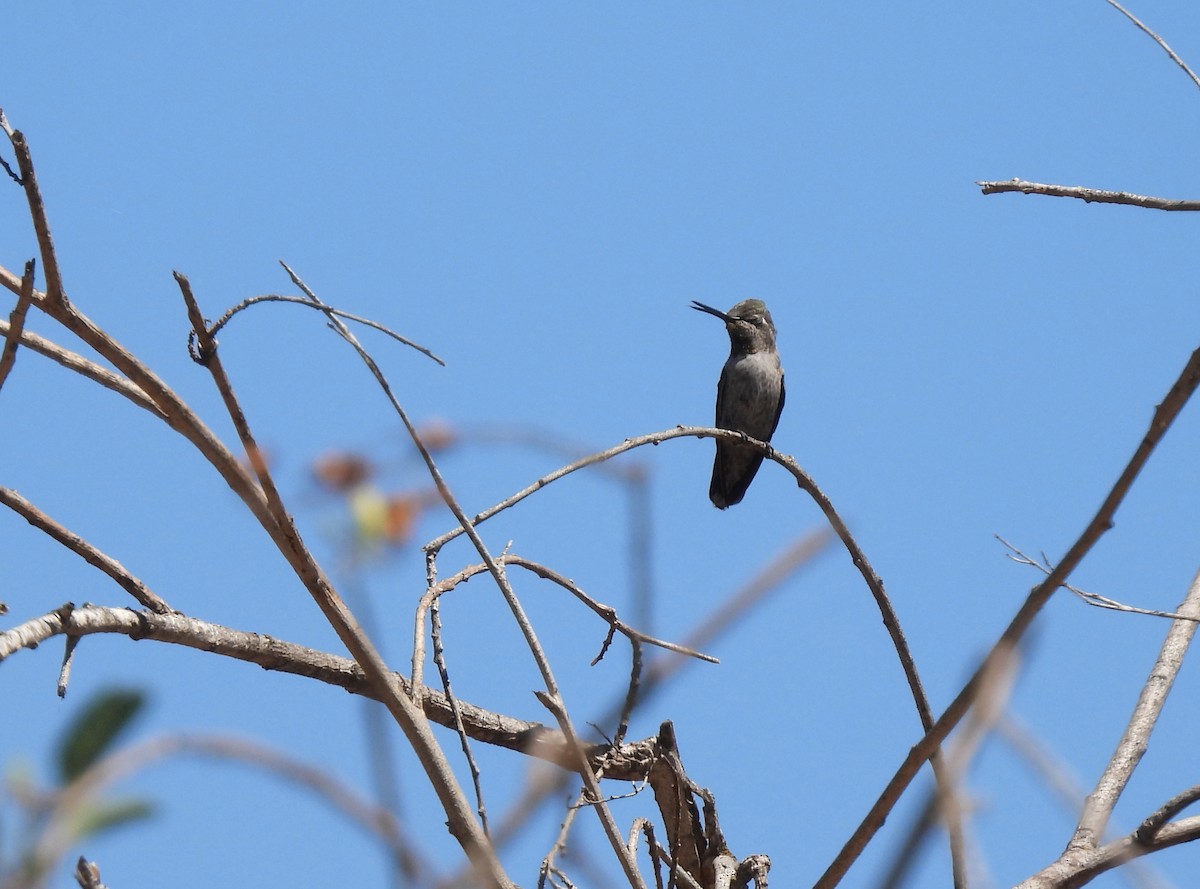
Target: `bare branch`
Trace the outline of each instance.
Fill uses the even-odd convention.
[[[43,273],[47,284],[46,299],[51,305],[62,306],[66,301],[61,275],[50,231],[44,203],[38,184],[29,147],[22,132],[12,129],[0,111],[0,125],[12,144],[20,173],[20,181],[26,196],[42,259]]]
[[[1189,200],[1171,199],[1114,191],[1096,189],[1080,186],[1065,186],[1033,182],[1017,178],[1001,181],[980,181],[976,183],[981,189],[983,195],[1011,192],[1078,199],[1088,202],[1119,204],[1168,211],[1200,211],[1200,200]]]
[[[1125,604],[1101,595],[1083,590],[1069,583],[1063,583],[1062,587],[1073,593],[1086,604],[1103,609],[1176,620],[1185,620],[1200,621],[1200,616],[1188,616],[1177,613],[1142,608]],[[1044,557],[1040,562],[1031,558],[999,535],[993,535],[1010,551],[1009,558],[1016,563],[1030,566],[1039,570],[1048,576],[1053,567]]]
[[[166,614],[172,610],[168,604],[154,593],[141,581],[116,560],[108,556],[79,536],[52,519],[14,490],[0,486],[0,504],[8,507],[21,516],[30,524],[38,528],[111,578],[144,606],[159,614]]]
[[[17,349],[21,339],[27,312],[32,300],[34,289],[34,260],[30,260],[26,263],[17,302],[9,317],[8,328],[5,334],[3,347],[0,351],[0,388],[1,390],[15,363]]]
[[[320,303],[315,303],[309,298],[289,295],[267,294],[248,298],[230,309],[208,328],[209,337],[213,337],[238,313],[258,303],[271,302],[283,302],[299,304],[315,309],[327,315],[332,315],[359,323],[381,332],[395,340],[420,352],[433,360],[440,365],[445,366],[445,362],[428,349],[408,339],[376,321],[331,307]],[[193,330],[189,340],[196,335]]]
[[[334,315],[327,313],[331,326],[359,355],[388,399],[417,448],[441,497],[465,531],[491,573],[518,625],[533,656],[547,690],[546,695],[540,697],[556,718],[570,746],[582,751],[583,747],[571,723],[548,660],[526,615],[502,568],[495,560],[463,510],[442,476],[431,454],[375,361],[341,320]],[[631,885],[638,889],[643,886],[641,877],[626,850],[605,806],[596,807],[607,837]],[[324,304],[286,263],[281,263],[295,285],[317,304]],[[595,776],[583,757],[584,782],[595,782]],[[494,851],[489,848],[494,860]]]
[[[1145,752],[1152,732],[1197,628],[1195,618],[1200,616],[1200,573],[1198,573],[1178,610],[1194,619],[1174,621],[1169,629],[1158,658],[1145,684],[1123,736],[1096,788],[1089,796],[1074,836],[1062,855],[1067,858],[1095,849],[1102,837],[1116,803]]]
[[[790,545],[712,614],[689,633],[684,643],[686,647],[697,650],[708,646],[722,634],[729,631],[734,625],[769,593],[775,591],[802,566],[810,562],[827,547],[832,539],[832,533],[825,529],[803,535]],[[519,800],[512,807],[493,834],[495,842],[505,844],[537,809],[539,802],[549,798],[555,798],[566,786],[569,775],[546,774],[541,780],[530,783]],[[681,657],[665,657],[652,660],[641,679],[638,691],[639,705],[643,704],[684,666],[693,662]],[[624,694],[605,709],[597,721],[604,726],[619,722],[626,706],[628,694]],[[613,768],[621,769],[620,763],[606,763],[606,777],[614,777]]]
[[[496,558],[497,563],[503,565],[516,565],[567,590],[618,632],[631,639],[688,657],[712,663],[719,663],[719,659],[686,646],[657,638],[641,632],[620,619],[615,608],[595,600],[569,579],[548,567],[518,555],[506,553]],[[478,564],[466,568],[437,584],[426,593],[418,607],[417,622],[417,636],[423,637],[423,618],[424,608],[462,583],[489,570],[485,564]],[[421,648],[420,643],[413,648]]]
[[[480,876],[499,887],[513,886],[475,817],[441,748],[432,735],[423,713],[407,696],[399,693],[380,654],[310,553],[285,508],[259,450],[218,355],[217,344],[207,329],[187,278],[176,271],[175,278],[181,290],[198,343],[199,356],[212,375],[261,485],[269,516],[269,524],[263,524],[340,639],[362,667],[380,697],[408,738],[448,817],[450,829]]]
[[[167,414],[138,387],[125,378],[35,333],[26,330],[21,333],[21,345],[54,361],[67,369],[77,373],[126,398],[139,407],[150,412],[160,419],[167,419]],[[10,323],[0,319],[0,335],[7,335],[12,330]]]
[[[710,438],[733,441],[761,450],[765,457],[784,467],[796,480],[798,485],[813,498],[844,545],[875,599],[909,685],[926,737],[934,724],[930,706],[901,626],[880,578],[829,499],[792,457],[780,454],[767,443],[758,441],[740,432],[714,428],[678,426],[674,429],[631,438],[606,450],[589,455],[542,477],[531,485],[470,519],[459,518],[463,529],[469,528],[474,541],[475,526],[517,503],[549,484],[578,470],[610,459],[632,449],[683,437]],[[431,586],[436,573],[435,556],[446,543],[463,533],[461,529],[455,529],[426,544],[427,575]],[[952,824],[951,833],[954,848],[956,885],[961,885],[963,874],[957,829]],[[933,761],[936,778],[941,764]],[[935,749],[929,755],[936,760],[939,755]]]
[[[1171,48],[1164,40],[1119,3],[1114,0],[1106,0],[1109,4],[1124,15],[1136,26],[1155,41],[1166,53],[1188,76],[1196,86],[1200,89],[1200,79],[1192,70]]]
[[[218,735],[167,734],[124,747],[100,759],[53,798],[53,805],[32,853],[40,872],[47,872],[64,853],[75,838],[66,824],[78,816],[81,806],[107,788],[163,760],[180,756],[193,756],[246,763],[316,795],[336,811],[382,841],[403,872],[411,877],[428,880],[433,869],[423,860],[392,813],[367,801],[326,771],[302,762],[264,745],[240,738]]]
[[[266,669],[310,678],[377,701],[381,696],[355,661],[270,637],[264,634],[241,631],[175,613],[162,614],[92,605],[74,606],[69,604],[0,633],[0,663],[18,651],[35,648],[52,637],[67,635],[120,634],[139,640],[151,640],[182,646],[254,664]],[[515,719],[458,700],[465,726],[473,739],[542,759],[573,772],[578,771],[577,749],[568,746],[562,734],[537,722]],[[585,753],[595,769],[603,766],[606,777],[623,781],[642,781],[653,753],[653,738],[623,745],[616,750],[606,744],[584,745]],[[449,702],[438,693],[427,689],[420,700],[428,719],[449,729],[455,726]],[[397,693],[408,697],[411,693],[404,678],[392,672],[387,680]]]
[[[829,889],[836,886],[882,825],[887,815],[925,762],[962,718],[975,700],[983,679],[998,659],[1005,657],[1023,636],[1041,609],[1111,525],[1117,509],[1152,453],[1200,383],[1200,352],[1198,348],[1189,358],[1178,378],[1155,410],[1148,430],[1097,512],[1077,540],[1047,578],[1033,590],[972,677],[922,740],[913,747],[876,802],[818,882],[817,889]]]

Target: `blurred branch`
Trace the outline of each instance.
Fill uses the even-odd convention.
[[[816,884],[817,889],[829,889],[837,885],[882,825],[887,815],[926,761],[967,712],[981,688],[982,681],[997,660],[1004,658],[1024,635],[1039,612],[1112,524],[1117,509],[1152,453],[1200,383],[1200,348],[1189,357],[1179,376],[1155,410],[1147,432],[1099,508],[1080,536],[1045,580],[1031,591],[1026,600],[972,677],[928,733],[915,745],[863,820]]]
[[[197,756],[241,762],[272,774],[318,796],[334,809],[383,842],[394,860],[412,881],[431,882],[432,869],[406,837],[403,827],[392,813],[365,800],[327,771],[299,761],[265,745],[234,737],[218,735],[169,734],[126,746],[102,758],[52,797],[45,824],[34,843],[33,857],[40,872],[47,873],[68,852],[74,840],[72,823],[83,805],[109,787],[165,759],[180,756]]]
[[[979,696],[961,731],[955,735],[946,752],[946,768],[951,783],[961,795],[973,761],[979,750],[1005,713],[1020,666],[1020,654],[1014,650],[1007,657],[996,661],[990,674],[984,678]],[[905,884],[925,840],[939,822],[945,803],[938,788],[933,787],[910,826],[908,832],[886,874],[878,885],[879,889],[898,889]],[[957,797],[950,805],[958,805]]]

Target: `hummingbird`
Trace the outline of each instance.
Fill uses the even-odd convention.
[[[777,426],[785,401],[784,375],[776,345],[776,330],[766,305],[759,299],[748,299],[737,303],[726,313],[694,300],[691,308],[716,316],[724,321],[731,343],[730,354],[722,370],[717,388],[716,423],[717,428],[739,431],[764,442],[769,442]],[[763,453],[734,441],[718,440],[709,494],[710,499],[717,508],[724,509],[741,501],[763,460]]]

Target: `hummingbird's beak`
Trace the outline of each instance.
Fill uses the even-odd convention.
[[[692,301],[691,308],[713,315],[728,323],[734,322],[732,318],[724,312],[697,301]]]

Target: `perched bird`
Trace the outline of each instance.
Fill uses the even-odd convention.
[[[723,368],[717,388],[716,423],[717,428],[740,431],[763,442],[769,442],[777,426],[785,401],[784,375],[776,345],[776,331],[769,311],[760,299],[747,299],[736,304],[726,313],[694,300],[691,307],[724,320],[731,342],[730,354]],[[709,496],[716,508],[724,509],[741,501],[763,460],[763,453],[734,441],[718,440]]]

